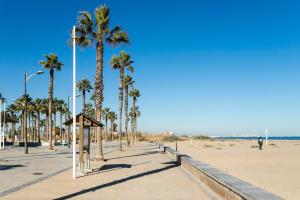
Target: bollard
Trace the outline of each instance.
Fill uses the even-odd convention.
[[[164,146],[163,149],[165,150],[162,152],[166,152],[167,147]]]
[[[179,166],[181,165],[181,155],[180,154],[176,154],[176,159],[178,167]]]

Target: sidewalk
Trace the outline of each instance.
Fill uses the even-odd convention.
[[[209,198],[197,182],[190,179],[185,172],[173,162],[164,154],[161,154],[159,150],[150,143],[139,143],[133,147],[125,148],[123,152],[115,151],[107,155],[108,162],[101,162],[93,161],[92,164],[94,171],[86,176],[72,180],[71,174],[71,170],[69,170],[39,183],[32,185],[9,195],[2,197],[2,199],[34,199],[125,199],[199,199],[204,200]]]

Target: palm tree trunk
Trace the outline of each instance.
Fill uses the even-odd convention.
[[[101,161],[99,160],[104,160],[104,158],[102,146],[102,134],[101,127],[97,127],[97,147],[96,156],[96,160]],[[96,113],[97,121],[101,121],[101,115],[99,111],[101,109],[97,109],[96,107]]]
[[[57,115],[56,110],[53,114],[53,127],[54,135],[53,133],[54,137],[54,143],[58,142],[57,141],[56,136],[56,113]]]
[[[28,124],[27,130],[29,131],[27,131],[29,135],[29,142],[33,141],[31,140],[32,136],[31,129],[31,120],[30,115],[29,113],[28,117],[27,121],[28,120],[27,124]]]
[[[41,132],[40,131],[40,112],[37,112],[37,132],[38,142],[40,142],[41,141],[40,136]]]
[[[134,142],[134,120],[132,119],[134,119],[132,115],[131,117],[131,121],[130,119],[131,123],[131,144],[135,143]]]
[[[128,134],[128,85],[125,85],[125,103],[124,107],[125,113],[125,132],[127,139],[127,144],[129,147],[130,143],[130,142]]]
[[[136,132],[135,127],[136,113],[135,107],[136,109],[135,104],[136,106],[136,100],[137,99],[133,98],[133,123],[134,127],[133,125],[134,129],[133,127],[134,132],[133,130],[134,136],[134,143],[136,143]]]
[[[62,119],[63,115],[62,117],[62,112],[60,112],[60,142],[62,142]]]
[[[20,119],[21,123],[21,131],[22,141],[24,141],[24,116],[23,111]]]
[[[112,125],[114,125],[114,121],[112,119],[111,121],[111,140],[113,141],[114,138],[113,137],[114,126]]]
[[[95,106],[97,111],[96,114],[96,118],[100,123],[101,121],[101,113],[103,98],[103,92],[104,88],[103,81],[103,51],[104,53],[102,37],[99,41],[98,43],[97,41],[96,61],[96,73],[94,91],[95,89]],[[97,143],[96,160],[104,160],[102,145],[102,132],[100,127],[97,127]]]
[[[119,150],[122,151],[122,118],[123,102],[123,96],[124,80],[124,68],[122,67],[120,68],[120,72],[119,89]]]
[[[85,92],[85,91],[83,88],[82,93],[82,111],[84,114],[86,110],[85,109],[85,104],[86,106],[85,99],[85,95],[86,97]]]
[[[50,69],[50,76],[49,93],[49,122],[48,127],[49,143],[49,149],[52,150],[53,150],[52,139],[52,111],[53,95],[53,88],[54,74],[54,70],[52,69]]]
[[[48,133],[49,129],[49,119],[48,114],[46,114],[45,123],[45,128],[44,133],[46,133],[46,139],[49,143],[49,131]]]
[[[106,127],[105,134],[105,141],[107,141],[107,135],[108,129],[107,125],[108,121],[107,114],[106,112],[105,121],[106,126],[105,129]]]

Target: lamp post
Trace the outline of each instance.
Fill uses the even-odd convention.
[[[0,151],[2,148],[2,99],[0,99]],[[4,139],[3,141],[3,150],[4,148]]]
[[[77,27],[73,26],[72,36],[73,44],[73,110],[72,114],[73,116],[73,134],[73,161],[72,159],[73,165],[72,176],[74,180],[76,177],[76,28]]]
[[[44,73],[43,71],[37,71],[36,73],[29,75],[25,72],[24,75],[24,133],[25,137],[24,148],[25,146],[24,153],[27,154],[28,154],[28,147],[27,130],[27,83],[29,80],[31,78],[36,75],[40,75]]]

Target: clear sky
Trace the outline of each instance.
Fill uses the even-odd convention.
[[[72,80],[72,49],[67,46],[67,42],[71,28],[75,23],[79,10],[93,11],[96,6],[106,3],[111,9],[111,25],[121,25],[130,35],[131,45],[125,48],[132,56],[136,70],[134,77],[137,82],[136,86],[141,92],[142,96],[139,101],[142,116],[138,123],[139,129],[146,131],[172,131],[176,133],[189,134],[225,135],[236,134],[262,134],[267,127],[271,135],[300,135],[300,2],[285,0],[213,0],[207,1],[193,0],[151,0],[146,1],[136,0],[112,0],[108,1],[76,0],[25,0],[0,0],[0,15],[1,21],[0,44],[0,92],[8,99],[15,99],[23,94],[23,75],[25,71],[32,73],[40,69],[38,62],[46,53],[55,52],[65,65],[60,73],[55,73],[55,96],[66,99],[71,92]],[[118,111],[118,72],[111,69],[109,62],[112,55],[119,52],[123,47],[115,49],[109,47],[105,49],[105,100],[104,105]],[[90,48],[83,50],[78,49],[78,79],[88,78],[93,81],[95,70],[95,49]],[[28,88],[30,95],[34,97],[47,97],[49,77],[48,73],[30,80]]]

